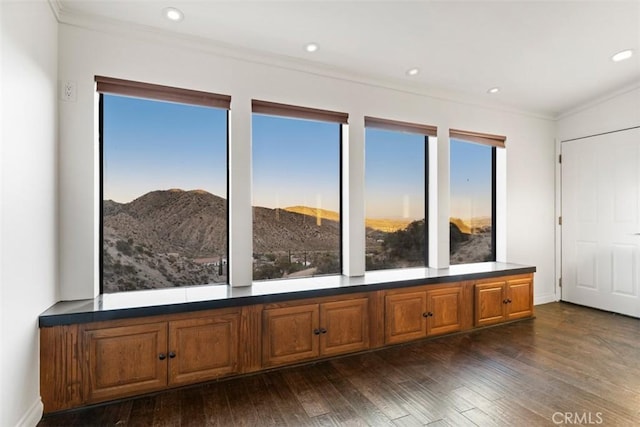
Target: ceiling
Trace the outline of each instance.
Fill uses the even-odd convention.
[[[300,0],[278,1],[133,0],[129,1],[71,0],[50,0],[62,22],[72,22],[80,17],[86,22],[107,22],[132,28],[152,29],[196,37],[211,44],[264,54],[275,61],[290,61],[292,67],[315,67],[321,72],[340,73],[365,80],[372,80],[418,92],[503,106],[550,117],[556,117],[585,103],[613,92],[640,84],[640,1],[515,1],[327,1]],[[163,16],[162,10],[170,5],[184,12],[184,20],[172,23]],[[633,49],[635,54],[631,59],[617,63],[611,61],[611,55],[626,49]],[[320,49],[313,53],[305,52],[304,45],[315,41]],[[406,71],[414,66],[421,70],[416,76],[407,76]],[[486,93],[492,86],[501,88],[498,94]]]

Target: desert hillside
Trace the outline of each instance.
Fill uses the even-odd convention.
[[[227,200],[204,191],[171,189],[152,191],[128,203],[119,203],[109,200],[103,201],[103,286],[105,292],[152,288],[194,285],[227,281]],[[302,206],[295,206],[284,209],[253,207],[254,229],[254,278],[293,277],[307,274],[334,274],[340,272],[339,248],[341,235],[338,212]],[[366,219],[367,256],[368,268],[389,268],[395,266],[423,265],[424,220],[410,222],[401,220]],[[459,219],[451,218],[451,245],[452,263],[485,260],[490,249],[490,227],[480,227],[481,221],[473,221],[470,225]]]
[[[106,292],[135,289],[180,286],[227,281],[226,260],[227,204],[225,199],[201,190],[188,191],[173,189],[150,192],[128,203],[119,203],[109,200],[103,201],[103,285]],[[318,225],[315,216],[278,209],[255,207],[253,211],[254,217],[254,253],[277,253],[293,251],[335,251],[339,246],[340,233],[339,222],[327,218]]]
[[[405,229],[412,221],[408,219],[391,219],[365,218],[365,227],[373,230],[382,231],[387,233]],[[287,211],[299,213],[323,220],[329,220],[338,221],[340,216],[337,212],[328,210],[304,206],[291,206],[283,209]]]

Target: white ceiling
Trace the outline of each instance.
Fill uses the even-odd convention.
[[[62,22],[77,19],[116,22],[135,28],[146,27],[205,39],[215,45],[262,52],[280,62],[291,60],[292,66],[303,64],[367,79],[373,79],[420,92],[468,99],[555,117],[587,102],[624,88],[640,84],[640,0],[624,1],[481,1],[321,1],[303,0],[273,1],[137,0],[133,1],[69,0],[51,0]],[[163,17],[162,9],[172,5],[183,11],[185,16],[181,22],[170,22]],[[609,59],[613,54],[624,49],[633,49],[636,54],[629,60],[615,64]],[[308,42],[317,42],[321,48],[311,55],[302,48]],[[411,67],[420,67],[420,73],[412,78],[404,74]],[[495,86],[502,88],[500,93],[490,96],[486,90]]]

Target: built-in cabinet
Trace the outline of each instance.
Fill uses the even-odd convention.
[[[394,344],[422,338],[429,336],[461,331],[463,327],[463,305],[462,301],[463,285],[452,285],[443,288],[431,290],[427,287],[416,290],[412,289],[408,290],[388,291],[385,296],[385,344]]]
[[[527,276],[515,276],[486,280],[476,283],[475,288],[475,326],[485,326],[499,323],[533,316],[533,279],[531,274]]]
[[[167,322],[160,322],[148,324],[97,329],[84,331],[86,369],[87,401],[99,401],[157,390],[165,387],[168,383],[167,374],[168,370],[167,349]]]
[[[47,413],[213,379],[315,360],[321,358],[356,352],[433,336],[469,330],[473,328],[533,316],[533,274],[523,274],[481,280],[377,290],[368,292],[310,298],[229,308],[48,327],[41,328],[41,396]]]
[[[238,347],[240,314],[239,310],[234,312],[225,311],[196,315],[193,318],[128,326],[109,327],[108,323],[89,324],[80,328],[86,361],[86,398],[88,402],[101,401],[158,390],[167,387],[203,381],[238,372]]]
[[[369,346],[369,297],[349,298],[344,300],[330,301],[317,304],[287,304],[283,306],[266,306],[263,312],[263,365],[267,367],[295,363],[315,358],[366,350]]]

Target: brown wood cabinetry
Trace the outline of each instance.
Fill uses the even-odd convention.
[[[168,348],[169,366],[169,385],[179,385],[203,381],[238,372],[238,342],[239,314],[233,313],[208,316],[194,319],[186,319],[169,322],[169,344]]]
[[[433,335],[455,332],[463,329],[463,305],[462,301],[463,287],[460,283],[436,289],[388,291],[385,297],[385,344],[393,344],[418,339]]]
[[[167,363],[166,359],[167,347],[167,322],[149,324],[85,330],[84,335],[87,365],[86,376],[88,394],[86,398],[90,401],[98,401],[152,391],[164,388],[167,384]]]
[[[315,304],[296,304],[283,306],[267,307],[263,312],[263,366],[268,367],[299,362],[315,358],[363,350],[369,348],[369,320],[368,313],[369,299],[365,297],[336,301],[331,301]]]
[[[414,286],[237,307],[46,327],[41,327],[41,393],[45,413],[53,412],[242,373],[246,373],[389,345],[533,316],[533,273],[479,280]]]
[[[210,313],[192,318],[125,326],[110,327],[108,323],[88,324],[83,327],[83,345],[86,355],[85,386],[87,402],[96,402],[158,390],[166,387],[203,381],[238,372],[238,332],[240,316],[239,312]]]
[[[345,301],[337,301],[324,303],[319,305],[321,326],[320,333],[320,355],[327,356],[364,350],[369,348],[369,318],[368,314],[369,298],[359,298]]]
[[[520,275],[480,281],[475,284],[475,326],[486,326],[506,321],[519,319],[533,316],[533,275]]]

